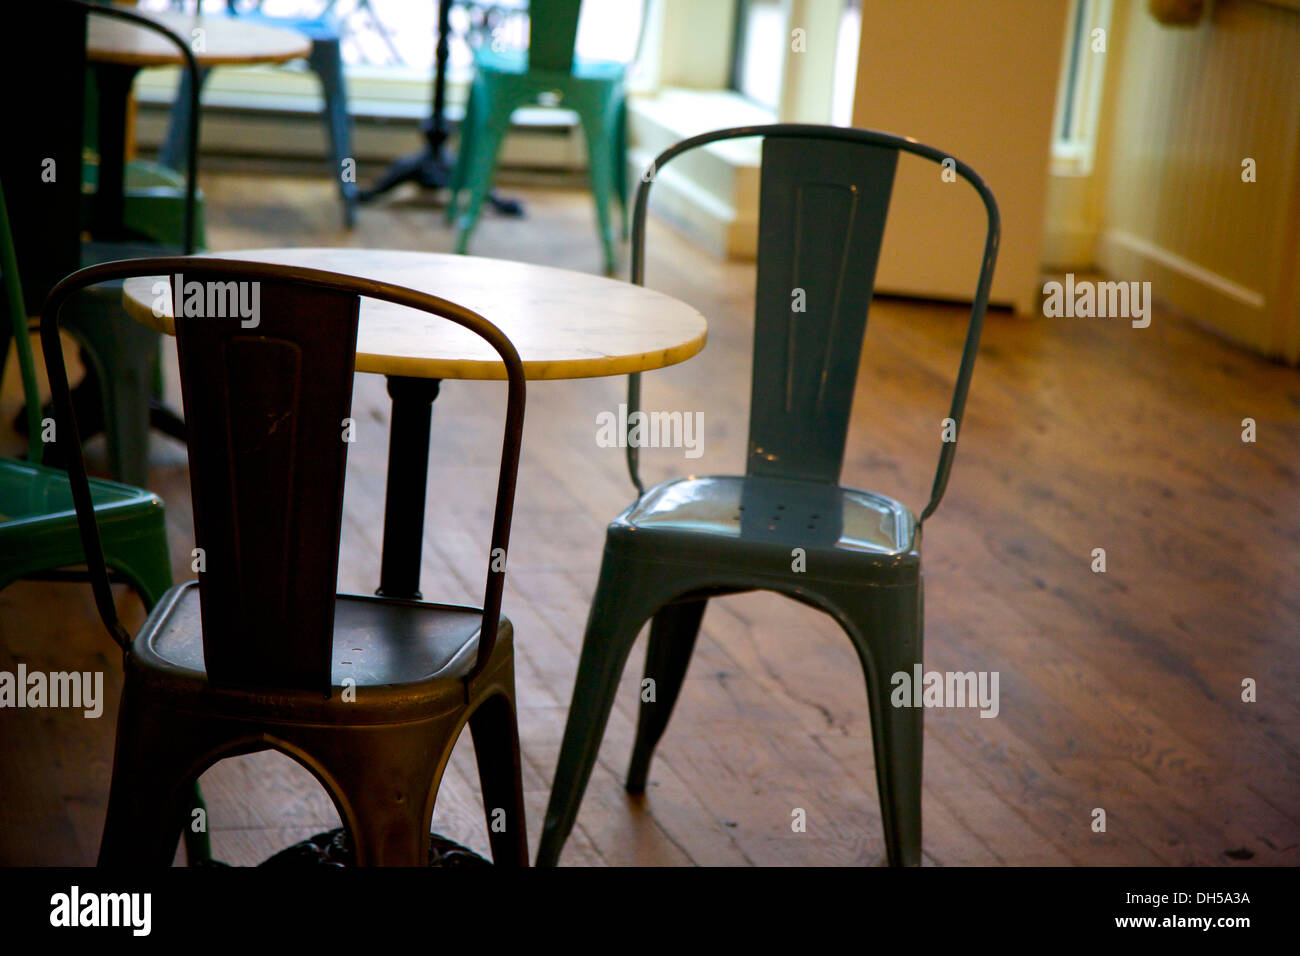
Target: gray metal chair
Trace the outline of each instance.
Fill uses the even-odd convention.
[[[978,192],[987,212],[988,231],[949,417],[960,426],[993,274],[1000,228],[996,199],[974,171],[937,149],[885,133],[825,126],[780,124],[714,131],[685,140],[660,153],[652,168],[658,171],[683,152],[722,140],[761,135],[763,144],[752,401],[746,475],[671,480],[645,491],[637,471],[637,449],[628,441],[629,474],[642,496],[610,525],[537,860],[538,865],[554,865],[573,826],[600,744],[623,666],[644,622],[652,620],[644,675],[656,683],[655,701],[642,703],[626,790],[643,792],[651,757],[673,710],[709,597],[761,589],[781,593],[832,615],[846,631],[864,667],[888,860],[893,865],[917,865],[921,850],[922,710],[889,707],[890,676],[922,661],[921,526],[942,500],[956,447],[943,442],[931,497],[919,520],[899,501],[838,485],[861,348],[899,152],[949,165]],[[653,176],[638,189],[633,226],[632,282],[644,285],[645,218]],[[639,375],[629,381],[629,414],[640,406]],[[803,549],[804,570],[795,570],[794,549]],[[801,288],[806,312],[791,306]]]

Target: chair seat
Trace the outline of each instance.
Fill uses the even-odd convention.
[[[11,459],[0,459],[0,542],[9,532],[21,529],[27,534],[36,523],[47,527],[63,526],[75,537],[80,548],[75,511],[68,474],[62,470]],[[106,480],[92,478],[89,483],[92,501],[101,523],[118,511],[130,509],[161,509],[161,500],[151,492]]]
[[[574,56],[571,74],[563,75],[537,70],[532,71],[536,77],[544,77],[553,82],[561,82],[566,79],[615,83],[623,80],[628,66],[621,62],[588,59]],[[509,49],[498,52],[486,47],[479,47],[474,54],[476,68],[489,73],[521,76],[530,73],[528,51],[523,49]]]
[[[749,476],[710,476],[667,481],[650,489],[609,526],[608,547],[635,550],[636,555],[651,560],[665,559],[692,564],[724,563],[729,567],[745,564],[744,555],[750,555],[761,565],[778,558],[786,573],[790,568],[792,550],[796,548],[822,556],[808,561],[810,577],[860,572],[869,566],[906,575],[919,565],[915,518],[907,507],[885,496],[816,482]]]
[[[126,235],[137,237],[128,241],[132,247],[121,252],[121,243],[111,241],[102,245],[115,247],[81,263],[86,265],[114,259],[147,255],[180,254],[184,233],[185,186],[183,174],[157,163],[133,161],[127,164],[123,196],[122,224]],[[83,181],[81,195],[82,223],[92,223],[98,185],[98,165],[86,162],[83,166]],[[204,194],[196,189],[194,212],[194,237],[198,249],[205,247]]]
[[[481,608],[393,600],[341,593],[336,597],[331,684],[336,702],[349,679],[358,692],[357,700],[377,703],[378,688],[413,704],[409,691],[414,685],[442,684],[444,690],[461,685],[456,679],[466,676],[475,662],[482,616]],[[208,689],[204,662],[198,581],[190,581],[172,588],[147,620],[132,645],[132,663],[189,693]],[[496,648],[510,648],[512,627],[509,621],[502,615]],[[320,699],[320,695],[271,692],[273,697]],[[239,696],[267,696],[264,691],[238,691]]]
[[[183,173],[154,162],[139,160],[131,160],[125,166],[124,187],[126,195],[171,195],[180,200],[183,196],[185,187]],[[92,195],[97,191],[99,167],[96,162],[85,162],[82,168],[82,193]],[[196,193],[201,197],[201,189]]]
[[[85,559],[68,476],[63,470],[11,459],[0,459],[0,587],[34,573],[83,564]],[[170,584],[163,502],[153,493],[111,481],[91,478],[88,484],[109,566],[126,574],[144,595],[147,607],[157,600]]]

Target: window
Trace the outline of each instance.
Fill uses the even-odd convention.
[[[861,0],[846,0],[840,19],[831,105],[831,122],[836,125],[851,126],[853,105],[856,88],[857,66],[861,32]]]
[[[439,0],[260,0],[235,0],[238,11],[260,10],[269,17],[312,18],[328,12],[339,21],[351,114],[362,123],[379,119],[391,129],[358,134],[357,148],[370,158],[396,150],[394,120],[417,122],[427,117],[432,94]],[[204,102],[208,107],[233,111],[224,118],[227,139],[255,152],[259,149],[251,140],[240,140],[233,113],[317,114],[322,107],[318,82],[302,62],[283,66],[264,65],[216,70],[205,85]],[[473,70],[473,46],[498,42],[508,48],[526,48],[529,33],[528,0],[453,0],[450,16],[447,115],[454,121],[459,117]],[[576,54],[583,58],[630,61],[637,55],[645,8],[653,0],[591,0],[583,5],[576,41]],[[144,70],[136,86],[137,99],[149,109],[166,109],[174,99],[179,69]],[[194,10],[198,0],[140,0],[142,10]],[[522,113],[520,121],[567,125],[577,119],[565,112]],[[228,0],[200,0],[205,15],[226,15]],[[152,123],[141,140],[146,147],[156,140]],[[636,89],[641,77],[633,71],[628,87]],[[275,153],[293,150],[276,145]]]
[[[788,21],[790,0],[737,0],[730,87],[778,115],[782,113],[782,96],[786,78],[788,57],[795,52],[793,30],[797,25]],[[834,71],[828,117],[832,123],[850,125],[856,78],[856,65],[860,31],[860,0],[843,0],[836,27]]]
[[[344,63],[349,68],[388,68],[428,76],[434,64],[439,0],[260,0],[237,0],[236,8],[241,11],[257,9],[268,16],[305,18],[330,13],[340,21]],[[448,73],[454,80],[467,79],[472,71],[472,45],[481,42],[498,42],[509,48],[526,47],[528,39],[528,0],[460,0],[451,4]],[[583,5],[577,40],[577,55],[589,58],[630,62],[635,54],[644,0],[602,0]],[[140,7],[151,10],[193,9],[193,0],[142,0]],[[200,0],[204,13],[222,15],[228,8],[227,0]]]
[[[735,38],[730,87],[776,112],[779,106],[786,49],[786,17],[784,0],[737,0]]]
[[[1111,0],[1072,0],[1057,99],[1053,155],[1057,174],[1087,175],[1091,172],[1100,109],[1111,13]]]

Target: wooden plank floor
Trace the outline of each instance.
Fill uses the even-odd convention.
[[[1001,673],[1000,716],[982,720],[974,709],[926,713],[924,840],[927,865],[1300,863],[1300,532],[1300,372],[1256,359],[1159,310],[1148,330],[1124,322],[989,315],[952,484],[927,533],[926,668]],[[634,654],[564,864],[583,865],[882,864],[884,855],[863,683],[852,648],[828,618],[769,594],[712,601],[683,693],[642,799],[620,788],[633,730],[642,649]],[[620,451],[596,447],[595,415],[623,400],[622,379],[532,385],[505,609],[515,623],[530,839],[535,848],[560,741],[606,522],[633,498]],[[107,704],[98,721],[54,709],[0,711],[0,864],[90,864],[96,853],[110,768],[120,666],[84,587],[23,582],[0,593],[0,669],[104,669]],[[958,307],[880,299],[872,309],[843,482],[924,504],[966,317]],[[704,458],[687,462],[677,450],[645,451],[647,478],[741,469],[748,409],[753,268],[712,259],[665,225],[653,223],[649,283],[695,305],[710,319],[710,345],[692,362],[646,376],[647,408],[705,412]],[[504,396],[499,384],[449,382],[436,406],[422,590],[431,600],[479,599]],[[448,251],[452,240],[437,208],[406,199],[362,211],[356,233],[341,232],[328,183],[292,176],[206,175],[211,247],[346,245]],[[218,857],[250,865],[303,836],[338,824],[333,807],[313,779],[288,758],[269,753],[223,762],[204,775]],[[382,379],[360,375],[354,392],[358,437],[350,452],[340,587],[369,592],[377,581],[389,409]],[[580,191],[524,189],[528,220],[485,219],[474,252],[592,271],[599,263],[588,201]],[[464,735],[443,784],[433,828],[487,853],[471,741]],[[168,502],[175,575],[190,578],[191,524],[183,449],[156,437],[151,484]],[[12,372],[1,408],[6,449],[20,447],[7,429],[17,405]],[[1241,702],[1242,678],[1258,682],[1258,703]],[[1240,441],[1244,417],[1258,422],[1258,443]],[[807,833],[791,832],[793,809],[807,811]],[[1107,573],[1090,570],[1096,547],[1107,549]],[[1091,829],[1096,807],[1107,811],[1106,833]],[[123,612],[140,621],[138,602],[123,595]]]

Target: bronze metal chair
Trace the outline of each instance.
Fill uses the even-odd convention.
[[[40,329],[61,431],[67,430],[73,452],[68,472],[99,614],[126,652],[126,672],[108,811],[99,864],[170,864],[186,815],[192,783],[207,767],[228,756],[275,748],[308,768],[330,794],[352,836],[357,865],[421,865],[438,785],[458,734],[469,723],[477,756],[494,861],[526,866],[526,840],[515,710],[511,624],[500,612],[525,402],[523,365],[509,340],[485,318],[447,301],[389,284],[308,269],[208,258],[173,257],[112,262],[80,270],[57,284],[46,301]],[[484,603],[481,608],[336,594],[342,504],[358,318],[362,296],[402,305],[453,321],[488,341],[505,363],[509,391]],[[207,305],[177,310],[175,322],[188,437],[196,546],[204,559],[198,580],[169,589],[133,640],[117,619],[94,515],[58,334],[58,313],[71,294],[100,281],[167,275],[175,303],[194,287],[226,296],[258,290],[256,325],[235,310],[211,308],[218,295],[200,295]]]

